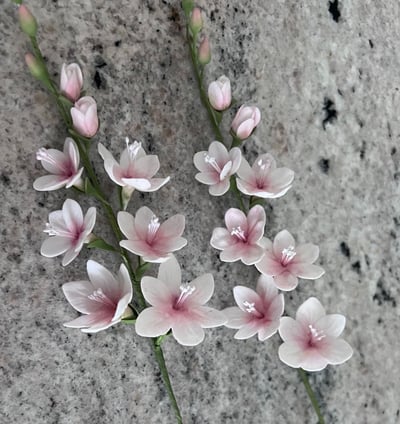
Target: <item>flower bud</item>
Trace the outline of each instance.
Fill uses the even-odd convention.
[[[88,137],[93,137],[96,133],[98,129],[99,125],[97,113],[97,107],[96,102],[93,98],[89,96],[85,96],[78,100],[75,104],[73,108],[71,108],[71,115],[74,127],[77,132],[83,136]]]
[[[21,4],[18,9],[18,15],[21,28],[24,33],[31,37],[35,37],[37,32],[37,23],[35,18],[30,11],[25,5]]]
[[[46,71],[43,65],[37,59],[33,54],[29,53],[28,52],[25,56],[25,61],[32,75],[37,79],[41,81],[47,80]]]
[[[223,75],[215,81],[209,84],[208,91],[208,95],[209,101],[211,105],[214,109],[218,111],[222,111],[226,109],[230,106],[231,102],[231,86],[230,81],[227,77]]]
[[[83,78],[81,70],[78,64],[73,63],[68,65],[64,64],[62,65],[60,81],[60,90],[62,93],[64,95],[73,102],[79,99],[83,84]]]
[[[254,106],[248,106],[242,105],[238,111],[232,123],[231,127],[236,136],[241,140],[244,140],[248,138],[259,123],[261,118],[260,110]]]
[[[211,59],[211,56],[210,45],[208,37],[204,37],[200,44],[198,51],[198,58],[199,62],[201,65],[205,65],[209,63]]]
[[[195,7],[192,12],[189,24],[189,27],[193,35],[195,35],[201,30],[203,26],[203,22],[200,8],[196,7]]]

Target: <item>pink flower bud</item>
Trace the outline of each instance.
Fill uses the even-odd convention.
[[[240,140],[244,140],[248,138],[259,123],[261,118],[260,110],[254,106],[248,106],[242,105],[238,111],[232,123],[231,127],[233,131]]]
[[[211,83],[208,88],[208,95],[209,101],[211,105],[215,110],[220,111],[227,109],[231,103],[231,86],[230,81],[227,77],[223,75],[215,81]]]
[[[204,37],[200,44],[198,51],[198,58],[199,62],[201,65],[205,65],[209,63],[211,59],[211,56],[210,45],[208,37]]]
[[[28,52],[25,56],[25,61],[31,73],[36,79],[41,80],[41,81],[46,80],[46,71],[42,64],[36,58],[33,54],[29,53]]]
[[[73,102],[79,99],[83,84],[83,78],[81,70],[78,64],[74,63],[68,65],[64,64],[62,65],[60,83],[60,91],[69,99]]]
[[[85,96],[78,100],[75,104],[73,108],[71,108],[71,116],[73,121],[73,125],[76,131],[82,135],[86,137],[93,137],[96,133],[98,129],[99,125],[97,113],[97,107],[96,102],[93,98],[89,96]]]
[[[196,35],[201,30],[203,26],[203,22],[200,8],[197,7],[193,9],[190,20],[189,25],[191,31],[193,35]]]
[[[37,32],[37,23],[35,18],[30,11],[26,6],[22,4],[22,5],[19,6],[18,11],[18,15],[21,28],[24,33],[31,37],[35,37]]]

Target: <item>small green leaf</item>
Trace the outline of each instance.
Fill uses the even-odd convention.
[[[137,319],[129,318],[125,318],[127,319],[122,319],[121,322],[127,324],[135,324],[136,320]]]
[[[219,111],[215,111],[214,109],[214,113],[218,126],[221,122],[223,117],[223,113]]]
[[[87,247],[90,249],[95,248],[96,248],[104,250],[116,252],[117,250],[111,245],[107,243],[102,239],[100,238],[98,238],[88,243]]]
[[[194,7],[194,2],[191,0],[182,0],[182,7],[186,15],[189,16],[192,11]]]

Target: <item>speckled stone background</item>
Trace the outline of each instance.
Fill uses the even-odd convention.
[[[327,423],[354,424],[399,423],[400,346],[399,297],[400,220],[399,187],[400,88],[399,1],[345,0],[274,1],[254,0],[200,0],[206,16],[206,31],[212,39],[213,59],[206,76],[208,82],[224,73],[231,78],[236,101],[258,104],[264,116],[255,136],[243,146],[248,160],[260,152],[271,151],[280,163],[296,170],[295,186],[285,197],[267,203],[267,234],[270,238],[285,227],[301,241],[319,243],[326,275],[317,281],[302,282],[297,290],[286,297],[287,313],[292,315],[300,303],[315,294],[330,312],[342,313],[349,317],[344,335],[356,351],[349,363],[314,374],[311,381],[318,394]],[[174,417],[147,339],[136,337],[132,327],[120,325],[91,336],[61,325],[78,315],[65,300],[60,287],[65,282],[86,278],[85,260],[91,256],[115,271],[120,262],[110,255],[86,251],[68,267],[62,268],[60,258],[46,259],[38,254],[45,235],[41,232],[49,212],[60,208],[66,196],[76,197],[73,192],[36,193],[32,188],[33,180],[44,173],[34,157],[39,146],[61,147],[66,134],[52,101],[24,67],[23,56],[29,47],[16,22],[16,7],[9,0],[1,0],[0,48],[1,278],[0,422],[5,424],[174,423]],[[55,79],[63,62],[76,61],[84,68],[86,91],[98,100],[101,129],[94,143],[101,141],[118,155],[127,135],[142,141],[147,151],[159,154],[162,164],[160,175],[172,175],[171,183],[156,194],[135,196],[130,211],[145,203],[164,217],[181,211],[187,216],[188,247],[178,253],[187,280],[205,272],[213,272],[216,282],[215,307],[222,308],[233,304],[232,287],[239,284],[255,285],[257,274],[253,268],[219,262],[218,254],[208,243],[213,227],[221,225],[226,207],[235,205],[233,197],[210,198],[207,189],[194,181],[193,153],[206,148],[213,138],[207,116],[200,103],[185,43],[183,15],[178,0],[91,0],[28,0],[40,23],[40,42]],[[233,330],[223,328],[207,331],[205,342],[196,348],[181,347],[171,339],[165,343],[165,354],[185,423],[278,423],[316,423],[316,419],[296,371],[281,364],[277,356],[279,336],[261,344],[255,338],[241,342],[233,340]],[[93,146],[93,157],[105,188],[112,193],[113,186],[105,174]],[[111,238],[101,213],[96,233]],[[228,131],[230,119],[227,115],[223,123]]]

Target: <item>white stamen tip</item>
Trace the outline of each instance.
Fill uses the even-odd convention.
[[[309,323],[308,327],[310,331],[313,338],[314,339],[318,341],[319,341],[326,337],[323,330],[321,330],[319,331],[310,324]]]
[[[289,246],[288,248],[284,248],[282,251],[282,262],[283,264],[287,264],[296,256],[296,252],[294,246]]]
[[[242,241],[246,241],[246,237],[245,233],[241,228],[241,226],[236,226],[238,227],[234,227],[231,231],[231,235],[236,237]]]
[[[59,234],[49,223],[46,223],[46,228],[42,231],[48,234],[50,236],[55,236]]]
[[[244,301],[243,303],[243,307],[244,305],[246,311],[249,313],[255,312],[256,311],[255,304],[254,302],[251,303],[247,301]]]

